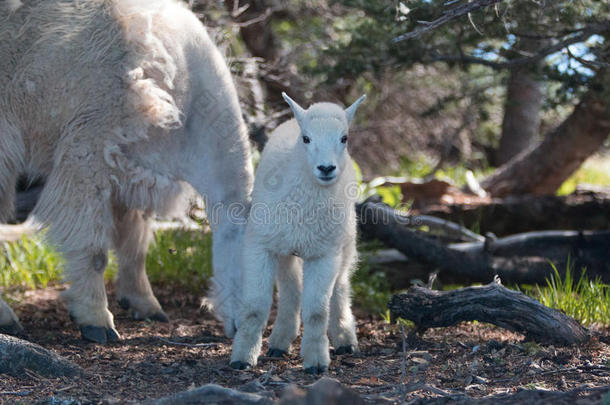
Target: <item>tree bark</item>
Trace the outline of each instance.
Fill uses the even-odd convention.
[[[555,129],[548,133],[540,144],[531,147],[518,155],[481,183],[484,189],[492,195],[498,197],[510,195],[531,194],[545,195],[554,193],[565,180],[592,154],[604,143],[610,133],[610,69],[600,68],[593,79],[588,91],[567,119]]]
[[[225,6],[232,15],[236,23],[240,24],[240,34],[249,52],[253,56],[265,60],[261,67],[261,72],[259,79],[263,84],[266,91],[266,99],[269,104],[284,103],[281,93],[289,88],[299,88],[300,79],[279,63],[280,57],[279,51],[280,49],[271,26],[271,21],[274,16],[288,14],[283,10],[274,9],[266,0],[237,0],[237,10],[244,9],[240,14],[236,15],[236,0],[225,0]]]
[[[242,24],[240,31],[241,36],[249,51],[253,56],[265,59],[267,61],[273,61],[278,57],[277,50],[276,41],[270,26],[270,18],[271,8],[266,4],[264,0],[225,0],[225,6],[237,23]],[[244,10],[238,15],[234,13],[242,8]]]
[[[46,377],[73,376],[82,373],[82,369],[75,364],[40,346],[11,336],[0,334],[0,373],[6,373],[15,376],[20,376],[24,374],[27,369]]]
[[[540,131],[540,113],[544,98],[542,85],[539,80],[537,71],[540,63],[533,65],[519,65],[510,69],[510,74],[506,90],[506,96],[500,143],[495,155],[495,164],[499,166],[504,164],[531,145]],[[521,50],[533,53],[542,46],[541,41],[523,38],[518,45]]]
[[[478,321],[490,323],[507,329],[525,334],[527,339],[532,339],[541,343],[564,345],[582,344],[588,341],[590,336],[587,330],[572,318],[554,309],[547,307],[519,292],[505,288],[501,284],[493,282],[484,286],[470,287],[449,291],[436,291],[421,287],[412,287],[407,293],[394,295],[388,305],[392,319],[403,318],[413,321],[419,330],[430,328],[451,326],[464,321]]]
[[[146,401],[145,404],[152,405],[192,404],[190,405],[201,404],[239,404],[262,405],[269,405],[275,402],[266,397],[253,393],[243,392],[229,388],[222,387],[215,384],[208,384],[201,387],[181,392],[155,400]]]

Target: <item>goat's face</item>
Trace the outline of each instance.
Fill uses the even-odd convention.
[[[330,103],[318,103],[305,110],[299,106],[296,102],[283,93],[284,98],[290,106],[301,130],[301,138],[298,142],[301,149],[306,157],[306,163],[318,184],[326,187],[336,183],[343,170],[348,159],[347,147],[349,127],[358,106],[367,96],[363,96],[345,110],[337,105]]]

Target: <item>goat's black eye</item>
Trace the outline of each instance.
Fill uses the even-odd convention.
[[[304,143],[307,144],[308,144],[312,141],[311,140],[308,136],[304,135],[302,138]]]
[[[343,135],[341,139],[341,143],[345,143],[343,144],[347,143],[348,138],[347,135]]]

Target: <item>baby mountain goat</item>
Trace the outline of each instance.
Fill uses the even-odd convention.
[[[83,338],[102,343],[119,339],[108,307],[103,275],[111,247],[116,251],[119,266],[117,288],[118,302],[138,319],[168,320],[151,289],[145,270],[146,255],[151,235],[150,225],[153,213],[170,211],[187,183],[205,197],[213,233],[213,263],[217,315],[225,321],[225,332],[232,338],[236,325],[233,305],[238,289],[240,262],[232,252],[241,251],[247,211],[229,213],[229,206],[247,207],[253,179],[247,134],[235,88],[225,60],[196,16],[178,0],[0,0],[0,223],[13,218],[15,185],[20,176],[45,179],[45,186],[28,222],[48,229],[47,235],[65,257],[65,276],[72,286],[63,294],[73,319],[80,327]],[[0,331],[16,331],[20,329],[15,315],[0,298]]]
[[[304,326],[301,352],[307,372],[316,374],[327,370],[330,362],[327,329],[337,353],[353,353],[357,347],[355,323],[350,306],[350,276],[357,258],[356,245],[356,221],[354,204],[358,191],[354,166],[347,150],[348,130],[359,104],[364,100],[364,95],[346,110],[333,103],[318,103],[305,110],[283,93],[296,118],[279,126],[271,136],[263,152],[255,181],[252,204],[244,242],[241,308],[231,361],[232,368],[244,369],[255,365],[261,348],[262,331],[267,321],[272,301],[273,287],[276,276],[279,292],[278,314],[269,342],[269,356],[280,357],[288,352],[299,331],[299,314],[301,303]]]

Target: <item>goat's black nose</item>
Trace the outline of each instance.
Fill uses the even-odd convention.
[[[330,175],[336,168],[337,167],[333,165],[325,166],[321,165],[316,168],[326,176]]]

